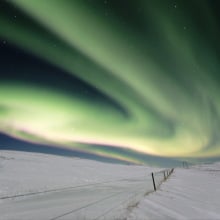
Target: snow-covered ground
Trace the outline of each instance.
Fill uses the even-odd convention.
[[[153,186],[151,176],[151,172],[157,172],[155,175],[156,184],[163,179],[163,173],[157,168],[142,166],[111,164],[82,159],[34,153],[10,151],[0,151],[0,219],[8,219],[12,220],[25,219],[48,219],[52,220],[59,219],[78,220],[103,219],[107,220],[120,219],[127,220],[168,219],[220,219],[220,163],[199,165],[191,167],[188,169],[176,168],[173,173],[160,187],[157,192],[153,192]]]
[[[132,178],[133,179],[146,177],[150,172],[159,170],[158,169],[144,166],[135,166],[104,163],[90,160],[58,156],[36,153],[13,151],[4,151],[4,150],[0,152],[0,198],[7,196],[11,196],[29,193],[32,192],[38,192],[75,186],[91,184]]]
[[[147,191],[152,191],[153,187],[150,172],[160,170],[157,168],[128,165],[111,164],[82,159],[34,153],[10,151],[0,151],[0,219],[96,219],[114,219],[118,217],[126,216],[129,207],[132,206],[142,198]]]
[[[139,204],[132,212],[127,219],[130,220],[143,220],[152,219],[156,220],[161,219],[190,219],[194,220],[196,219],[215,220],[220,219],[220,163],[216,163],[214,164],[205,164],[192,167],[188,169],[175,169],[174,173],[170,177],[167,181],[162,184],[159,190],[155,193],[150,194],[143,199]]]

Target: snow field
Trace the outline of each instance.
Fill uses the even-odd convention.
[[[144,166],[110,164],[76,158],[70,158],[58,156],[32,153],[9,151],[0,151],[0,199],[1,204],[0,209],[0,214],[2,219],[77,219],[124,219],[134,207],[144,196],[148,192],[154,191],[151,176],[152,171],[157,172],[161,169]],[[164,176],[160,173],[154,177],[157,185],[161,183],[160,177]]]

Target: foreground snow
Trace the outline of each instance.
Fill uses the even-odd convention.
[[[208,164],[197,166],[191,167],[188,169],[175,169],[174,173],[170,177],[167,181],[163,183],[158,191],[147,196],[140,203],[137,208],[134,209],[128,218],[128,220],[167,219],[198,219],[215,220],[220,219],[220,162],[215,164]]]
[[[142,198],[147,191],[152,191],[153,187],[150,172],[158,170],[158,168],[153,168],[141,166],[110,164],[76,158],[72,158],[34,153],[30,153],[11,151],[0,151],[0,219],[80,219],[106,219],[125,218],[131,206],[132,206]]]
[[[126,165],[110,164],[76,158],[70,158],[58,156],[35,153],[30,153],[11,151],[0,151],[0,219],[8,219],[12,220],[25,219],[46,219],[50,220],[61,219],[81,220],[100,219],[110,220],[117,219],[135,220],[160,219],[220,219],[220,163],[203,165],[191,167],[187,169],[176,168],[171,176],[160,187],[156,192],[152,192],[153,187],[150,173],[158,171],[161,169],[149,167]],[[163,173],[160,172],[154,175],[157,183],[163,177]],[[152,193],[146,195],[147,191]]]

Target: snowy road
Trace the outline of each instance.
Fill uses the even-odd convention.
[[[43,193],[28,196],[24,196],[6,199],[2,199],[0,206],[1,219],[74,219],[100,219],[107,216],[114,215],[119,215],[125,213],[127,207],[143,196],[146,191],[152,190],[152,183],[150,179],[145,178],[143,179],[134,179],[115,181],[109,181],[108,183],[96,184],[97,185],[92,184],[88,186],[80,187],[75,186],[74,188],[67,189],[53,192]]]

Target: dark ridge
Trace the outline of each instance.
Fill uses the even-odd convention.
[[[140,153],[136,151],[128,149],[121,148],[119,147],[115,147],[100,145],[91,145],[92,148],[98,150],[98,151],[102,151],[112,153],[112,152],[118,155],[122,156],[126,158],[130,158],[134,159],[138,161],[142,164],[145,164],[160,167],[176,167],[181,165],[181,163],[178,159],[169,157],[156,156],[144,154],[145,153]]]
[[[11,150],[27,152],[40,153],[55,155],[57,155],[69,157],[76,157],[104,162],[109,163],[125,164],[129,164],[131,163],[127,162],[121,160],[104,157],[88,153],[78,151],[70,149],[63,149],[56,146],[52,146],[41,144],[32,143],[17,139],[2,133],[0,133],[0,150]]]

